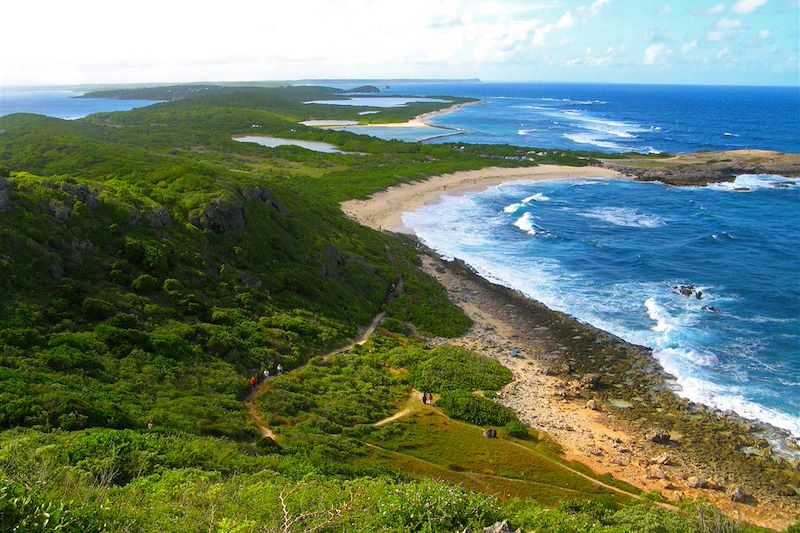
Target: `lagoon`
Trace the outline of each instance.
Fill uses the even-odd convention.
[[[435,98],[413,97],[354,97],[354,98],[330,100],[316,100],[303,102],[307,104],[341,105],[368,107],[401,107],[405,106],[409,103],[416,103],[420,102],[429,103],[448,103],[451,101]]]
[[[289,139],[260,135],[243,135],[234,137],[233,140],[240,142],[247,142],[254,143],[271,148],[290,145],[295,146],[314,151],[326,153],[348,153],[339,149],[334,145],[329,143],[318,141],[311,141],[295,139]]]

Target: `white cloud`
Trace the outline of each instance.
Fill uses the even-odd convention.
[[[611,0],[595,0],[591,5],[589,9],[590,16],[594,16],[597,15],[603,6],[609,4]]]
[[[761,29],[757,34],[759,39],[767,39],[772,36],[772,32],[768,29]]]
[[[706,32],[706,36],[709,41],[721,41],[730,38],[742,29],[742,22],[738,19],[721,18],[717,23]]]
[[[555,27],[560,28],[567,28],[573,26],[575,23],[575,18],[570,11],[566,11],[559,20]]]
[[[671,6],[669,4],[665,4],[660,6],[656,9],[656,15],[659,17],[663,17],[668,15],[671,14],[672,10]]]
[[[724,3],[719,3],[709,7],[700,9],[696,9],[692,12],[699,15],[716,15],[722,13],[725,7]]]
[[[685,43],[682,44],[681,49],[682,53],[687,53],[697,47],[697,40],[692,40],[692,41]]]
[[[716,53],[715,57],[717,60],[721,60],[730,53],[730,48],[726,46]]]
[[[732,11],[738,14],[749,14],[767,3],[767,0],[739,0],[731,7]]]
[[[670,52],[664,43],[657,43],[649,46],[645,49],[643,57],[643,65],[653,65],[659,63],[663,63],[663,56]]]

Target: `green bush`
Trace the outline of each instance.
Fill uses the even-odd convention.
[[[140,293],[149,293],[157,291],[159,289],[159,285],[158,280],[154,277],[148,274],[143,274],[134,279],[132,283],[132,286],[134,290]]]
[[[85,315],[90,318],[97,320],[102,320],[113,316],[116,312],[115,306],[110,302],[96,298],[88,297],[83,300],[82,309]]]
[[[449,390],[459,389],[472,391],[480,389],[495,390],[500,388],[512,380],[512,372],[493,359],[479,355],[462,347],[445,345],[438,347],[431,351],[431,357],[417,366],[414,372],[414,385],[419,390],[434,392],[443,392]]]
[[[436,404],[450,417],[481,426],[503,426],[518,419],[513,411],[490,400],[462,390],[452,390],[444,392]]]
[[[504,428],[510,436],[515,437],[521,439],[526,439],[530,438],[529,430],[527,426],[521,422],[517,420],[512,420],[505,424]]]

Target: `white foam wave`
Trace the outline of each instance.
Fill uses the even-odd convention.
[[[739,137],[740,135],[733,133],[727,132],[723,132],[723,136],[734,137]]]
[[[728,412],[733,412],[746,419],[765,422],[777,427],[788,431],[796,437],[800,437],[800,418],[761,405],[745,398],[736,387],[722,386],[689,374],[682,370],[685,352],[673,349],[656,349],[653,353],[665,371],[674,376],[679,388],[680,395],[691,401],[710,406]]]
[[[535,129],[518,129],[517,132],[518,135],[528,135],[533,132],[538,131]]]
[[[635,151],[631,148],[620,145],[614,142],[602,140],[601,135],[594,135],[587,133],[564,133],[563,136],[572,141],[579,144],[588,144],[603,148],[620,151]]]
[[[651,215],[640,213],[634,209],[630,208],[610,207],[604,207],[602,208],[594,208],[576,213],[582,217],[600,220],[618,226],[638,228],[654,228],[666,225],[666,222],[661,218],[655,215]]]
[[[522,202],[527,204],[528,203],[532,201],[548,201],[551,199],[550,198],[541,193],[536,193],[527,197],[522,200]]]
[[[722,191],[726,191],[745,192],[754,190],[767,188],[772,189],[797,186],[800,182],[800,178],[788,178],[784,176],[771,174],[744,174],[736,177],[733,182],[724,182],[709,184],[707,188]]]
[[[514,213],[524,205],[521,203],[513,203],[504,207],[503,211],[506,213]]]
[[[532,216],[530,212],[526,212],[518,219],[514,222],[514,226],[527,233],[531,235],[536,235],[535,225],[532,219]]]

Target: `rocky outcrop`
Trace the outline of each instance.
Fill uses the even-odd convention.
[[[71,218],[72,208],[68,205],[66,205],[58,201],[53,199],[48,204],[51,212],[58,222],[64,223],[68,222]]]
[[[481,530],[482,533],[522,533],[521,529],[516,529],[507,522],[509,521],[505,520],[504,521],[496,523],[490,526],[486,527]],[[473,529],[468,527],[469,528],[464,529],[462,533],[475,533]]]
[[[74,184],[65,182],[60,185],[60,190],[84,204],[91,209],[95,209],[99,205],[99,201],[94,193],[93,194],[85,184]]]
[[[10,203],[10,199],[9,195],[11,187],[11,185],[8,181],[3,178],[0,178],[0,212],[4,211],[9,207]]]
[[[269,206],[282,215],[287,217],[291,214],[288,208],[275,198],[271,191],[262,187],[244,187],[241,192],[245,199],[252,201],[260,201],[268,204]]]
[[[172,225],[172,218],[170,213],[163,205],[156,208],[145,212],[145,217],[150,227],[157,229],[168,227]]]
[[[243,229],[245,225],[244,211],[243,206],[237,203],[232,198],[216,198],[201,212],[199,216],[192,217],[190,221],[196,226],[203,229],[209,229],[215,233],[225,233],[232,231]]]

